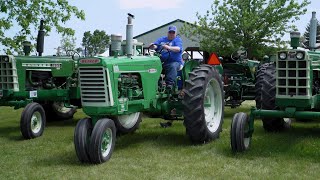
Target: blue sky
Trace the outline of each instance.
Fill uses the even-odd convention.
[[[75,29],[76,33],[75,35],[77,39],[77,47],[80,47],[82,36],[85,31],[94,31],[95,29],[104,30],[109,34],[118,33],[122,34],[125,38],[125,29],[127,21],[127,13],[129,12],[135,15],[134,24],[134,36],[140,34],[176,19],[181,19],[190,22],[197,20],[196,16],[196,12],[203,14],[208,10],[209,10],[213,0],[163,0],[159,1],[143,0],[92,0],[88,1],[82,0],[69,0],[70,4],[76,6],[80,9],[84,10],[86,14],[86,21],[81,21],[74,18],[66,24],[66,25]],[[301,18],[296,24],[300,32],[303,33],[307,24],[310,20],[312,11],[316,11],[318,20],[320,20],[320,0],[311,0],[311,5],[309,5],[307,14],[301,17]],[[45,40],[45,50],[44,54],[51,55],[57,51],[53,48],[60,46],[60,35],[52,31]]]

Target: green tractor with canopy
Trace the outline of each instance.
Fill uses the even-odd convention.
[[[222,67],[219,63],[215,65],[203,64],[193,60],[186,60],[185,64],[178,77],[177,84],[173,91],[167,91],[162,84],[164,78],[161,61],[158,55],[133,56],[132,50],[133,24],[132,25],[133,15],[129,14],[128,19],[126,38],[126,56],[119,56],[120,46],[123,38],[119,35],[111,35],[111,49],[113,52],[113,57],[97,57],[83,58],[79,60],[79,82],[83,112],[90,116],[80,120],[77,124],[74,134],[74,143],[76,152],[78,159],[82,162],[98,164],[109,160],[114,149],[116,138],[116,134],[124,134],[134,132],[138,128],[141,121],[142,113],[155,114],[160,114],[164,118],[170,117],[171,120],[183,120],[186,129],[186,133],[192,142],[197,143],[204,143],[218,138],[222,128],[224,109],[224,97],[223,84],[221,76],[222,71]],[[216,58],[215,62],[219,62],[216,56],[212,55],[212,58]]]

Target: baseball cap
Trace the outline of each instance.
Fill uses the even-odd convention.
[[[173,25],[171,25],[170,27],[169,25],[168,32],[172,31],[177,32],[177,27]]]

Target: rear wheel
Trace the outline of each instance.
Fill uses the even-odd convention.
[[[231,147],[233,152],[242,152],[248,149],[250,145],[251,141],[251,137],[249,134],[249,120],[247,114],[240,112],[241,113],[236,113],[233,117],[231,125],[230,138],[231,136]]]
[[[20,123],[20,127],[22,135],[25,139],[29,139],[38,137],[42,135],[43,133],[46,122],[46,118],[44,109],[43,108],[40,104],[34,102],[29,104],[24,108],[24,109],[21,115]]]
[[[206,65],[202,65],[194,69],[189,75],[189,80],[185,81],[186,85],[184,90],[185,94],[183,102],[184,108],[184,124],[186,128],[186,132],[187,134],[193,142],[200,143],[207,142],[214,139],[218,138],[222,128],[224,109],[224,97],[223,86],[221,78],[219,73],[215,70],[213,66]]]
[[[266,67],[267,66],[268,66],[267,62],[266,64],[262,64],[257,71],[255,87],[255,96],[256,108],[259,109],[261,108],[261,90],[263,82],[264,75]]]
[[[261,109],[268,110],[277,110],[278,108],[275,103],[276,91],[276,83],[275,72],[276,72],[274,63],[268,63],[265,68],[263,75],[262,85],[261,92]],[[262,118],[263,126],[266,131],[281,131],[288,127],[290,122],[287,123],[283,118]]]
[[[127,115],[123,115],[117,116],[113,118],[114,121],[118,132],[122,134],[131,133],[138,129],[141,121],[142,120],[141,115],[142,117],[142,113],[138,112]]]
[[[74,143],[76,152],[78,159],[82,162],[90,162],[88,147],[89,147],[90,138],[92,131],[93,128],[91,119],[87,118],[83,119],[82,119],[77,123],[74,134]]]
[[[66,107],[64,102],[52,102],[54,103],[50,103],[43,105],[43,106],[45,110],[47,117],[48,120],[56,121],[59,120],[64,120],[73,118],[73,116],[76,112],[76,107]]]
[[[97,164],[99,164],[108,161],[111,157],[115,145],[116,137],[116,128],[114,123],[111,119],[103,118],[105,119],[101,119],[96,123],[92,132],[92,135],[90,139],[89,152],[90,159],[92,163]]]

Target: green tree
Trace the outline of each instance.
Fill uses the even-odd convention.
[[[204,50],[211,52],[216,52],[220,55],[224,56],[228,56],[240,47],[244,47],[248,52],[249,58],[256,57],[261,57],[264,53],[263,49],[267,46],[276,47],[286,44],[281,38],[290,31],[296,27],[291,24],[298,20],[300,15],[305,14],[307,10],[306,6],[311,3],[307,0],[304,0],[300,3],[295,0],[215,0],[211,6],[211,11],[208,10],[204,15],[197,13],[196,15],[198,20],[194,23],[196,26],[185,25],[182,29],[182,33],[188,36],[194,36],[200,39],[200,47]]]
[[[22,50],[22,42],[29,38],[34,41],[35,39],[36,33],[33,33],[38,29],[40,20],[41,18],[45,20],[44,28],[48,34],[54,27],[58,33],[73,35],[75,31],[71,28],[63,26],[64,24],[74,16],[79,19],[84,20],[85,16],[84,11],[80,10],[76,7],[69,4],[70,3],[66,0],[1,0],[0,2],[0,43],[5,47],[4,51],[11,55],[14,52],[20,53]],[[5,31],[11,31],[16,33],[13,37],[6,36]]]
[[[61,47],[60,52],[62,54],[57,54],[58,56],[61,55],[65,55],[69,56],[73,54],[73,51],[76,51],[75,46],[76,48],[76,38],[72,35],[63,35],[61,40],[60,43],[60,49]]]
[[[303,36],[304,42],[302,44],[303,47],[307,49],[310,49],[309,43],[310,27],[310,23],[309,23],[306,28],[306,30]],[[320,24],[318,21],[317,23],[317,32],[316,43],[320,43]],[[320,46],[318,47],[317,48],[317,49],[320,48]]]
[[[92,33],[92,35],[90,31],[86,31],[84,34],[82,41],[82,46],[84,47],[85,51],[85,56],[95,56],[95,55],[103,53],[107,49],[110,37],[106,33],[105,31],[101,30],[96,30]]]

